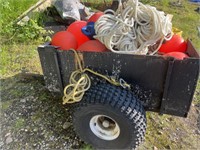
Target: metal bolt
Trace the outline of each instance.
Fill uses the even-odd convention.
[[[110,124],[108,120],[104,120],[102,124],[104,126],[102,127],[108,128]]]

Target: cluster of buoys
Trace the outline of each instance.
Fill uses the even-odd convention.
[[[101,12],[97,12],[92,15],[88,20],[89,21],[76,21],[69,25],[69,27],[64,31],[57,32],[52,38],[51,44],[59,47],[59,49],[65,50],[74,49],[80,51],[99,52],[103,52],[108,51],[104,44],[92,37],[95,35],[94,25],[97,20],[105,13]],[[173,57],[176,59],[182,60],[189,57],[186,53],[187,46],[187,42],[183,39],[182,35],[182,31],[180,31],[176,29],[173,36],[172,37],[169,41],[165,41],[161,46],[159,50],[159,53],[163,55],[165,57]]]
[[[85,21],[76,21],[69,25],[69,27],[64,31],[57,32],[52,38],[51,45],[57,46],[62,50],[66,50],[73,49],[81,51],[98,52],[103,52],[107,51],[107,49],[100,41],[93,39],[93,37],[95,34],[94,28],[94,24],[103,13],[104,12],[98,12],[96,13],[95,13],[89,18],[87,22]]]
[[[172,57],[179,60],[182,60],[189,57],[186,53],[187,47],[187,43],[183,38],[181,34],[182,34],[182,30],[181,32],[176,29],[173,36],[172,37],[169,41],[164,42],[161,46],[159,50],[160,53],[163,54],[164,57]]]

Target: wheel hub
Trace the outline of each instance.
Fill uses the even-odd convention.
[[[92,117],[89,124],[90,126],[91,131],[98,137],[104,140],[116,140],[114,139],[118,138],[119,134],[120,134],[120,130],[119,126],[115,120],[110,117],[103,115],[97,115]]]
[[[102,127],[108,128],[110,125],[109,121],[105,120],[104,120],[102,124],[104,126]]]

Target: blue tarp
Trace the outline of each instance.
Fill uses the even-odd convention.
[[[200,3],[200,0],[190,0],[190,2],[199,3]]]

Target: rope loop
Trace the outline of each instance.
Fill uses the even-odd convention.
[[[73,51],[75,55],[75,59],[77,60],[78,65],[78,69],[72,72],[70,76],[69,83],[64,89],[63,104],[69,103],[67,104],[69,104],[81,101],[85,93],[91,86],[91,80],[86,72],[88,72],[101,78],[116,86],[121,86],[124,88],[129,88],[130,90],[130,85],[128,84],[123,80],[123,83],[122,81],[118,82],[112,78],[110,78],[104,75],[87,68],[83,68],[83,67],[81,64],[81,60],[78,54],[75,50],[71,50]]]
[[[91,81],[89,77],[86,73],[83,73],[79,70],[77,70],[73,72],[72,73],[70,77],[70,82],[69,80],[70,84],[69,85],[65,87],[64,91],[63,104],[70,103],[79,102],[82,98],[86,90],[87,91],[90,87],[91,85]]]
[[[102,42],[107,48],[113,52],[123,54],[140,54],[145,55],[149,53],[148,47],[157,44],[157,47],[151,55],[155,54],[160,47],[162,43],[161,42],[165,40],[170,40],[172,36],[172,27],[171,18],[163,12],[158,10],[154,7],[147,5],[143,4],[137,0],[128,0],[122,7],[122,2],[120,0],[118,9],[114,12],[113,10],[107,10],[103,13],[106,13],[100,17],[95,24],[95,29],[96,35],[94,38]]]

